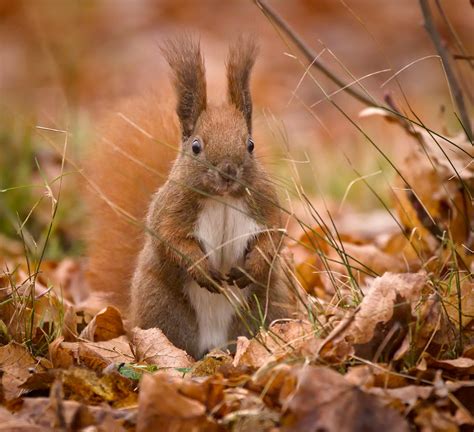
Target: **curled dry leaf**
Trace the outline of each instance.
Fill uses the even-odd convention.
[[[249,381],[246,386],[255,393],[261,396],[268,407],[281,409],[282,404],[286,402],[288,398],[295,390],[297,386],[297,378],[291,367],[286,364],[279,364],[273,367],[260,369]]]
[[[428,367],[436,369],[441,369],[447,371],[452,375],[459,375],[463,376],[468,375],[474,375],[474,360],[469,358],[464,357],[460,357],[455,359],[445,360],[438,360],[434,358],[427,354],[426,353],[423,357],[425,360]]]
[[[474,345],[469,345],[464,348],[463,357],[465,357],[469,358],[474,359]]]
[[[216,422],[206,414],[206,407],[203,403],[182,394],[180,387],[182,380],[162,372],[159,372],[153,375],[144,375],[140,384],[139,404],[137,426],[137,432],[156,430],[163,431],[187,431],[191,430],[208,431],[218,431],[219,428]]]
[[[95,342],[107,341],[116,338],[125,334],[125,332],[121,314],[120,314],[119,310],[112,306],[108,306],[97,313],[80,334],[80,338]]]
[[[247,337],[239,337],[237,341],[237,346],[233,364],[235,367],[240,366],[247,366],[253,368],[258,368],[269,362],[286,354],[290,355],[308,339],[312,337],[314,333],[312,325],[309,322],[300,320],[292,320],[274,324],[267,330],[261,330],[259,334],[254,338],[249,340]]]
[[[14,415],[4,408],[0,406],[0,432],[45,432],[45,428],[37,424],[32,423],[18,417],[18,415]]]
[[[382,252],[389,255],[398,257],[405,263],[407,268],[412,272],[419,271],[422,267],[424,263],[421,259],[420,251],[423,251],[426,247],[426,245],[418,231],[414,231],[408,236],[407,233],[398,231],[387,235],[381,235],[375,238],[375,242]],[[436,266],[436,262],[426,264],[430,268]]]
[[[226,390],[226,399],[218,413],[222,418],[220,423],[231,430],[242,431],[264,431],[271,430],[277,426],[279,421],[279,412],[269,409],[268,405],[265,404],[260,396],[251,393],[245,389],[236,388]]]
[[[415,145],[400,167],[403,179],[399,178],[393,191],[396,196],[395,205],[402,223],[410,232],[415,229],[419,231],[424,242],[427,253],[439,253],[444,256],[452,252],[451,248],[440,249],[442,237],[449,233],[458,254],[458,259],[463,259],[468,268],[472,260],[472,254],[466,253],[473,247],[472,224],[474,217],[474,207],[470,194],[474,187],[474,167],[472,160],[474,153],[472,145],[459,136],[449,139],[436,137],[436,139],[423,129],[417,128],[421,143],[417,148]]]
[[[78,325],[80,321],[75,309],[73,306],[65,306],[63,318],[61,335],[63,336],[66,341],[76,341],[78,336]]]
[[[14,418],[18,421],[25,425],[25,429],[19,429],[17,430],[33,431],[38,430],[45,431],[49,431],[54,428],[59,429],[60,423],[67,430],[83,430],[90,427],[99,432],[115,431],[120,432],[133,428],[136,423],[136,411],[134,408],[124,409],[115,409],[106,405],[96,406],[88,406],[76,401],[68,400],[62,400],[61,396],[56,394],[51,394],[50,398],[41,397],[31,398],[25,398],[20,408],[15,414]],[[9,431],[18,429],[4,429]],[[26,428],[27,424],[31,429]]]
[[[405,420],[395,411],[382,405],[374,396],[367,394],[349,383],[340,375],[329,368],[308,366],[293,369],[298,381],[297,389],[285,400],[282,418],[283,431],[304,432],[312,430],[324,430],[328,432],[408,432],[409,428]]]
[[[326,294],[324,290],[323,291],[324,283],[321,274],[323,273],[324,269],[323,263],[320,257],[316,255],[309,256],[303,261],[296,266],[296,274],[300,283],[306,292],[316,295],[318,297],[324,298]]]
[[[459,430],[455,418],[449,413],[438,410],[433,404],[420,409],[414,421],[421,432],[458,432]]]
[[[75,362],[77,358],[77,349],[78,345],[77,343],[65,342],[63,337],[59,337],[49,344],[48,350],[49,352],[49,358],[55,368],[62,368],[66,369],[72,366]]]
[[[130,337],[131,341],[137,361],[158,366],[160,368],[188,368],[192,366],[195,361],[184,351],[174,346],[163,333],[160,329],[154,328],[143,330],[139,328],[134,328],[131,333]]]
[[[96,371],[101,371],[106,367],[112,364],[134,362],[135,358],[131,350],[129,341],[126,336],[122,336],[107,341],[99,342],[64,342],[61,337],[52,342],[49,347],[49,353],[50,359],[54,367],[59,368],[67,369],[73,365],[80,365],[88,367]]]
[[[387,273],[380,277],[376,278],[369,287],[368,292],[363,299],[358,309],[346,328],[342,330],[338,336],[331,340],[331,345],[321,347],[321,355],[325,357],[330,356],[328,351],[333,351],[337,349],[339,344],[349,341],[352,345],[357,345],[358,354],[371,358],[392,329],[399,327],[402,331],[416,314],[415,309],[426,283],[426,274],[422,273],[412,274],[408,273],[402,274]]]
[[[92,370],[83,368],[74,367],[62,372],[61,380],[66,398],[79,401],[91,405],[97,405],[105,401],[116,408],[135,406],[137,401],[137,395],[134,391],[134,382],[116,372],[105,374],[96,373]]]
[[[417,326],[415,336],[409,332],[393,357],[396,360],[401,360],[410,350],[413,355],[420,356],[424,351],[437,358],[447,344],[451,346],[457,343],[458,337],[452,328],[461,329],[466,342],[474,333],[470,328],[473,322],[474,312],[474,285],[468,277],[460,278],[459,291],[455,278],[450,278],[439,285],[437,291],[429,296],[427,300],[422,302],[418,310]]]
[[[9,344],[2,347],[0,347],[0,370],[4,373],[1,377],[1,383],[5,399],[10,400],[20,396],[22,393],[21,385],[36,371],[41,372],[43,368],[31,355],[29,351],[24,346],[14,342],[10,342]]]
[[[367,390],[367,392],[376,396],[384,403],[391,406],[402,406],[402,412],[407,409],[411,409],[421,400],[427,400],[432,395],[434,391],[432,386],[427,386],[410,385],[402,387],[388,389],[386,388],[374,387]]]
[[[78,348],[78,360],[79,364],[87,367],[93,370],[100,372],[108,366],[113,364],[128,363],[133,362],[135,358],[131,350],[129,342],[125,336],[121,336],[121,337],[102,342],[79,343]]]
[[[42,390],[49,390],[51,386],[55,380],[58,374],[58,371],[53,369],[47,369],[46,371],[34,373],[28,377],[26,381],[20,385],[20,388],[24,390],[23,395],[33,391]]]
[[[357,365],[349,368],[348,372],[344,376],[347,381],[362,388],[367,389],[374,387],[379,387],[387,389],[403,387],[407,385],[407,379],[391,370],[388,366],[378,364],[378,366],[374,367],[367,365]]]

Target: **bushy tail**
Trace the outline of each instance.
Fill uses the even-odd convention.
[[[172,109],[169,105],[163,106],[157,97],[149,96],[129,103],[103,121],[97,132],[97,138],[86,159],[85,170],[87,189],[85,196],[89,217],[87,243],[87,251],[89,259],[89,279],[92,290],[107,293],[107,299],[122,308],[128,304],[130,281],[137,256],[142,246],[144,234],[144,218],[152,195],[165,180],[176,153],[176,147],[180,141],[180,130]]]

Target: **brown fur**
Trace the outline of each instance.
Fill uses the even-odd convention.
[[[238,110],[242,112],[247,123],[249,132],[252,133],[252,105],[249,82],[250,80],[250,74],[254,64],[258,50],[254,41],[249,38],[240,37],[230,48],[227,63],[228,96],[229,102],[235,105]]]
[[[86,158],[85,175],[94,188],[89,186],[85,196],[89,212],[87,243],[89,262],[89,282],[93,291],[107,293],[109,301],[125,310],[129,301],[130,281],[134,270],[136,258],[143,245],[143,223],[152,195],[164,182],[178,151],[171,146],[178,147],[180,136],[179,125],[170,105],[164,107],[162,99],[152,95],[128,102],[120,106],[118,110],[104,119],[97,133],[97,139]],[[136,218],[139,224],[131,223],[128,218],[111,208],[107,200]],[[117,114],[120,111],[157,140],[150,139],[143,133]],[[160,144],[156,140],[169,145]]]
[[[165,55],[173,71],[178,113],[183,140],[181,149],[164,184],[158,176],[121,156],[107,146],[101,147],[92,171],[106,196],[140,219],[146,213],[148,199],[152,198],[147,214],[145,242],[140,227],[131,225],[122,217],[115,215],[102,200],[92,199],[95,209],[90,247],[92,282],[97,287],[102,285],[122,294],[127,290],[134,267],[130,299],[132,324],[145,328],[159,327],[174,344],[198,357],[196,315],[184,289],[187,282],[192,278],[204,289],[220,292],[222,279],[226,278],[240,287],[251,286],[261,308],[268,306],[267,322],[286,315],[288,294],[281,281],[280,266],[277,258],[282,235],[274,230],[282,226],[274,187],[256,158],[246,150],[251,126],[252,105],[249,88],[249,78],[256,52],[254,43],[240,41],[230,51],[227,67],[229,90],[229,103],[218,107],[206,105],[204,66],[198,45],[186,39],[166,44]],[[194,227],[204,200],[225,194],[245,200],[250,217],[271,231],[259,234],[249,245],[243,269],[233,268],[227,276],[211,266],[194,234]],[[174,152],[154,143],[136,130],[124,124],[118,128],[112,122],[107,135],[117,145],[164,174]],[[146,107],[148,114],[135,121],[155,137],[175,143],[179,142],[176,122],[170,120],[170,113],[156,104]],[[247,327],[236,316],[230,331],[231,338],[248,333]],[[252,294],[249,300],[250,316],[259,317],[257,302]],[[192,143],[196,138],[202,143],[203,151],[196,156],[192,151]],[[258,328],[258,320],[250,318],[250,327],[253,332]]]
[[[201,54],[199,44],[194,41],[187,35],[178,40],[168,40],[161,49],[173,72],[173,82],[178,98],[178,102],[176,110],[182,126],[183,140],[186,140],[190,136],[198,118],[207,105],[207,99],[204,61]]]

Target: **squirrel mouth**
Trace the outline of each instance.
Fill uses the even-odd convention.
[[[238,193],[241,188],[240,182],[239,182],[235,179],[222,179],[222,181],[217,185],[216,190],[217,194],[220,195],[233,195]]]
[[[240,179],[241,176],[239,172],[235,174],[218,173],[215,171],[209,171],[206,177],[203,185],[207,189],[209,193],[222,196],[223,195],[231,195],[235,196],[240,194],[242,190],[242,183]]]

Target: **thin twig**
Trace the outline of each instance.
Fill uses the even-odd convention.
[[[387,106],[365,95],[352,87],[350,83],[346,83],[319,61],[317,55],[279,14],[264,0],[254,0],[254,3],[260,8],[267,18],[286,34],[293,43],[299,48],[311,65],[321,72],[340,87],[339,91],[345,91],[352,96],[369,107],[376,107],[384,110],[388,119],[397,122],[411,134],[413,131],[413,127],[411,127],[409,119],[405,118],[399,110],[395,110],[393,106]]]
[[[267,4],[265,0],[254,0],[255,4],[262,10],[264,14],[282,30],[294,43],[304,55],[309,62],[328,78],[355,98],[366,105],[371,106],[377,106],[377,102],[350,86],[336,75],[317,59],[318,56],[303,40],[291,27],[272,7]]]
[[[428,0],[419,0],[424,20],[424,26],[430,37],[437,51],[440,56],[446,73],[447,79],[453,95],[462,124],[464,130],[470,142],[474,141],[470,122],[464,100],[464,96],[456,76],[452,68],[449,60],[450,54],[444,45],[440,35],[434,24],[430,6],[429,7]]]
[[[457,60],[465,60],[472,61],[474,60],[474,56],[470,55],[457,54],[453,54],[453,58]]]
[[[436,5],[439,12],[443,20],[454,40],[455,44],[457,48],[465,57],[469,57],[459,36],[456,31],[455,27],[453,25],[445,12],[440,0],[435,0]],[[469,64],[473,69],[474,65],[474,62],[471,61],[474,60],[472,56],[469,60]]]

